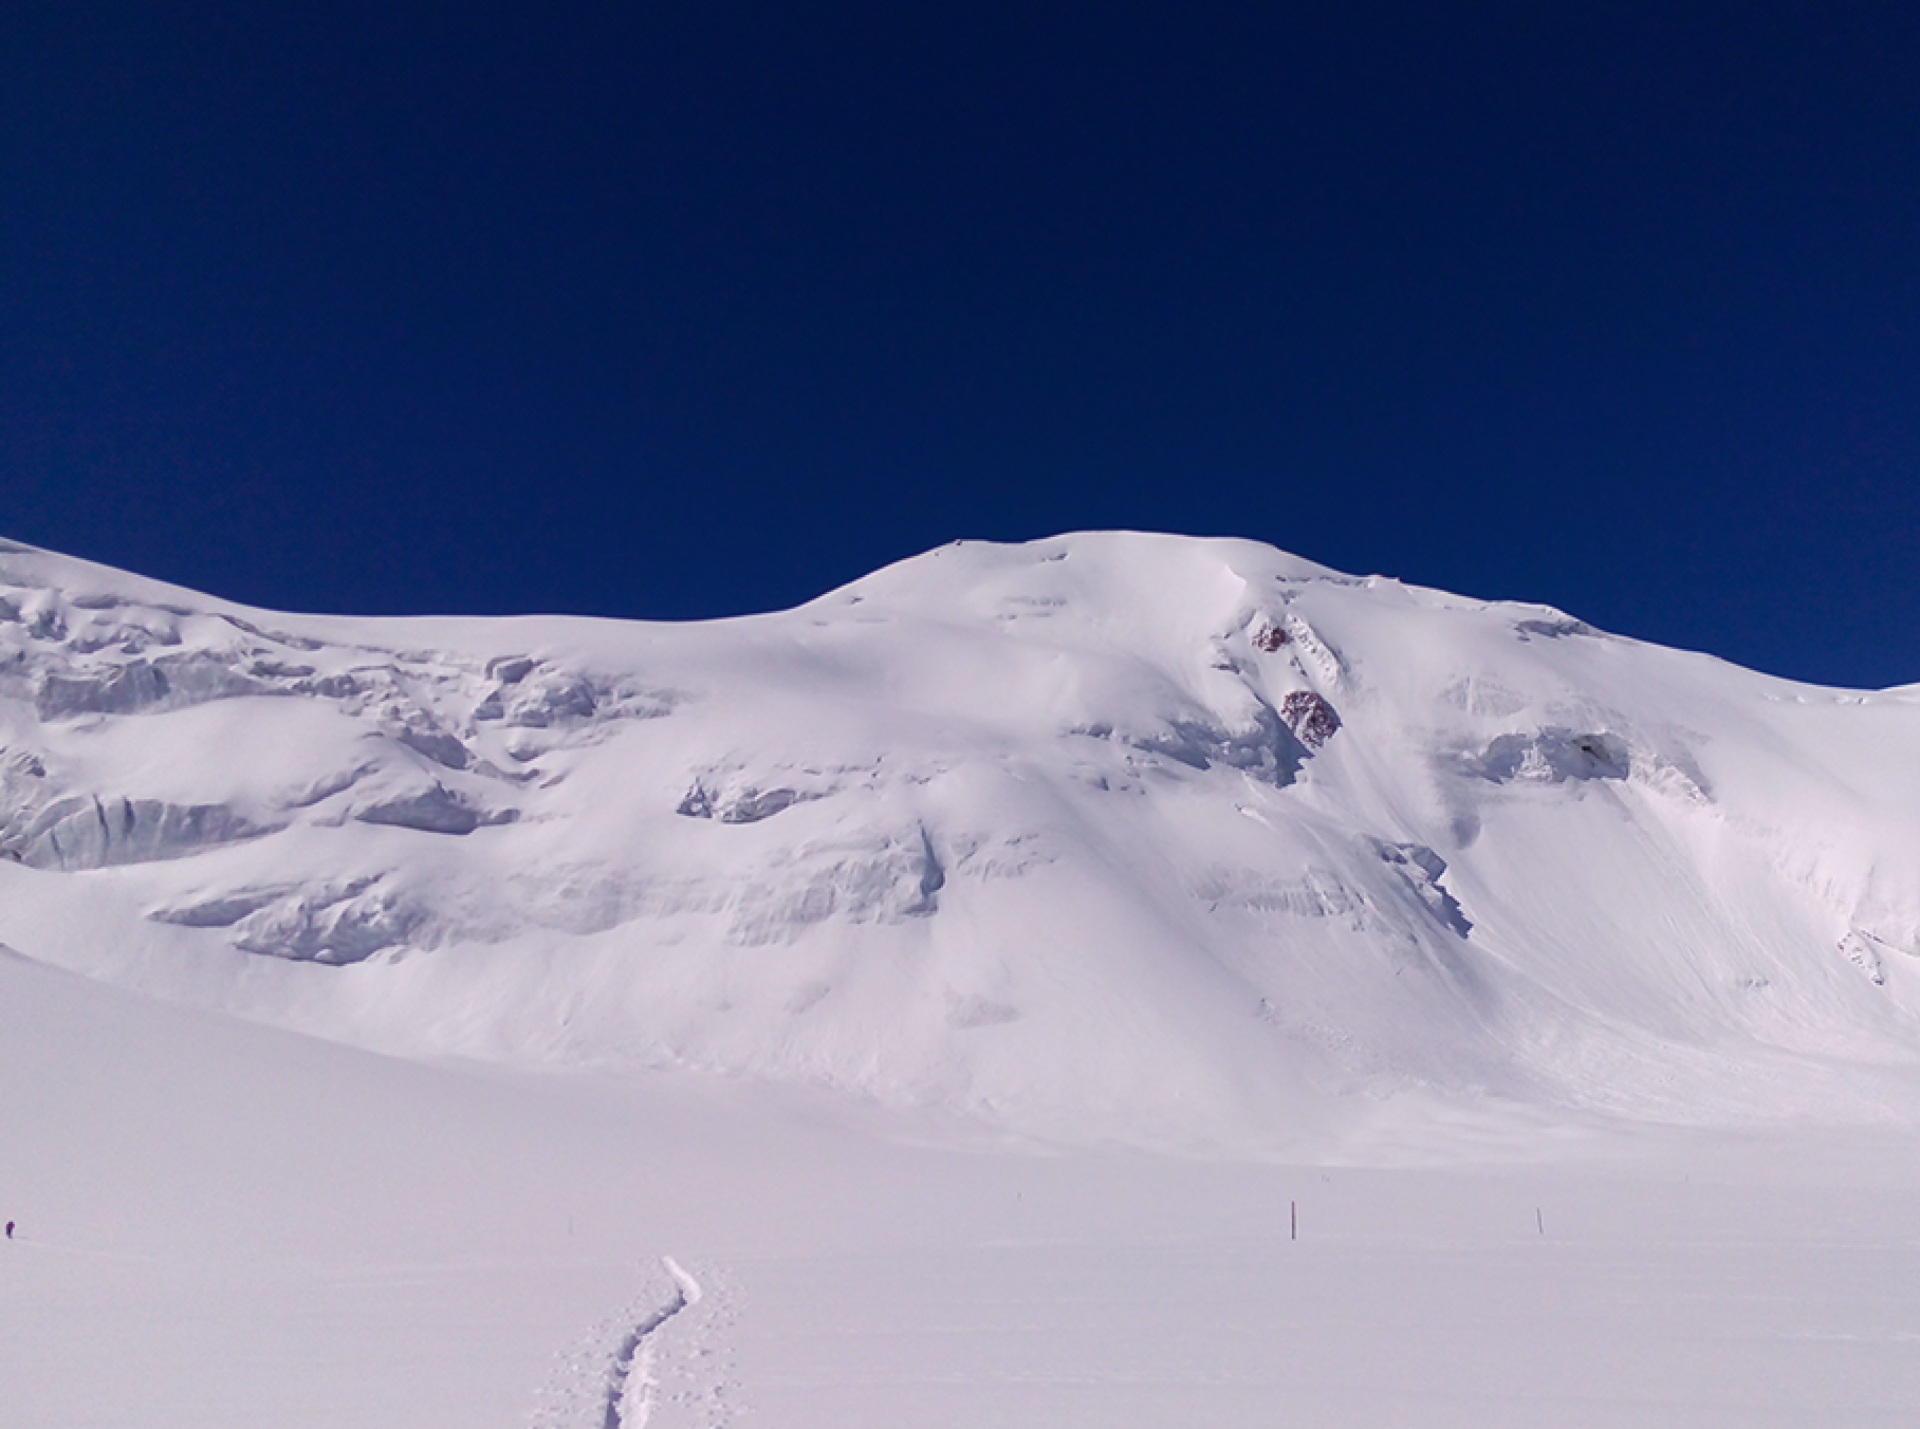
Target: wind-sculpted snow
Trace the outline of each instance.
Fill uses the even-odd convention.
[[[518,811],[510,808],[491,815],[476,808],[461,794],[436,781],[425,786],[404,792],[357,809],[353,817],[365,823],[390,825],[425,832],[458,835],[466,834],[486,823],[508,823],[518,817]],[[401,740],[412,748],[411,741]]]
[[[1282,1144],[1339,1123],[1352,1092],[1374,1099],[1408,1088],[1680,1120],[1913,1113],[1878,1077],[1920,1058],[1920,695],[1819,691],[1614,637],[1545,607],[1486,604],[1331,571],[1252,543],[1108,534],[941,548],[783,614],[682,626],[555,619],[375,620],[264,614],[19,546],[0,547],[0,854],[0,938],[89,973],[395,1050],[806,1079],[892,1101],[948,1104],[1029,1132],[1081,1139]]]

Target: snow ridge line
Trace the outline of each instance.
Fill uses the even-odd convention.
[[[636,1324],[617,1349],[609,1373],[602,1429],[643,1429],[651,1416],[655,1381],[651,1372],[654,1358],[653,1335],[671,1319],[702,1299],[702,1287],[671,1256],[662,1256],[661,1264],[676,1285],[673,1297],[663,1308]]]

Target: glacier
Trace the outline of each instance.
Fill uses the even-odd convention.
[[[1607,634],[1563,613],[1349,576],[1247,542],[1097,532],[1017,545],[944,546],[788,612],[690,625],[543,618],[373,619],[266,613],[31,548],[0,542],[0,1218],[0,1418],[26,1429],[139,1423],[159,1429],[682,1429],[1116,1425],[1714,1426],[1909,1425],[1920,1410],[1920,1158],[1914,1012],[1920,969],[1920,690],[1820,690]]]
[[[1278,1153],[1350,1134],[1359,1111],[1402,1095],[1690,1124],[1912,1121],[1920,1023],[1920,693],[1820,690],[1607,634],[1546,607],[1490,603],[1333,571],[1251,542],[1095,532],[1017,545],[959,542],[893,566],[790,612],[688,625],[555,618],[369,619],[265,613],[9,543],[0,566],[0,941],[93,978],[386,1051],[540,1065],[682,1069],[821,1085],[894,1106],[938,1106],[1037,1138]]]

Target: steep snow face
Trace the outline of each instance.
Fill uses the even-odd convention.
[[[1095,533],[1013,546],[961,543],[894,566],[790,613],[683,626],[552,619],[372,620],[267,615],[15,545],[0,549],[0,937],[35,957],[153,992],[404,1053],[691,1068],[828,1083],[889,1101],[944,1103],[1038,1135],[1262,1148],[1339,1134],[1396,1091],[1667,1120],[1914,1116],[1920,1096],[1920,693],[1817,690],[1602,634],[1551,609],[1476,602],[1330,571],[1254,543]]]

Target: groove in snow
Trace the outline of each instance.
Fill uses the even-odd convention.
[[[676,1285],[674,1296],[664,1307],[636,1324],[617,1349],[609,1374],[602,1429],[644,1429],[651,1415],[656,1382],[652,1374],[654,1356],[653,1337],[668,1321],[702,1298],[702,1287],[671,1256],[663,1256],[661,1264]]]

